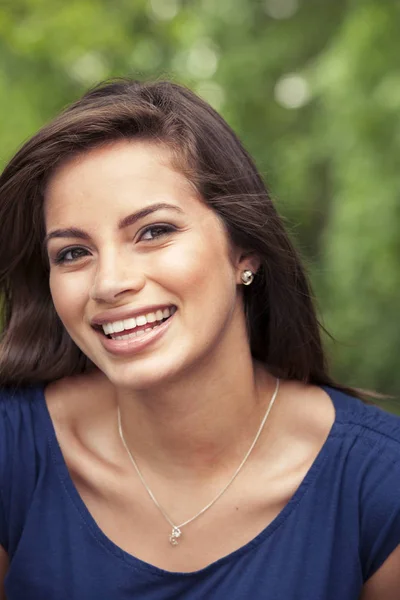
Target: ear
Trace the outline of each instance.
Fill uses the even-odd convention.
[[[260,266],[261,262],[259,257],[253,252],[248,252],[240,251],[237,256],[236,267],[236,275],[237,283],[240,284],[242,283],[241,276],[244,270],[249,270],[254,274],[256,274]]]

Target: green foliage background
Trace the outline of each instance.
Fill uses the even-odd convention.
[[[344,383],[399,395],[400,305],[400,117],[400,2],[392,0],[91,0],[0,0],[0,162],[3,166],[20,144],[44,123],[98,80],[126,74],[140,79],[167,77],[189,85],[218,109],[237,132],[255,158],[292,233],[309,266],[324,324],[338,341],[327,341],[336,377]]]

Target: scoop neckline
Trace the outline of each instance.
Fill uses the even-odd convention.
[[[176,578],[182,577],[189,578],[210,572],[227,563],[232,562],[239,557],[255,548],[274,533],[285,521],[298,505],[308,489],[315,481],[328,454],[328,449],[333,438],[338,437],[340,421],[339,414],[343,408],[342,394],[338,390],[325,386],[319,386],[329,397],[334,407],[335,417],[328,434],[313,462],[296,490],[290,499],[272,521],[251,540],[242,546],[212,562],[199,570],[186,572],[165,570],[145,561],[122,549],[106,535],[97,523],[79,493],[71,476],[59,443],[47,404],[45,396],[45,386],[41,386],[38,390],[39,399],[47,435],[47,440],[53,462],[57,472],[62,487],[88,529],[100,545],[114,556],[137,570],[150,572],[158,576]]]

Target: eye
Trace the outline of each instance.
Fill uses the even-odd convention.
[[[146,227],[140,234],[139,239],[146,241],[152,241],[159,238],[163,237],[175,231],[176,231],[176,227],[168,224],[156,224]]]
[[[57,264],[64,264],[71,263],[76,261],[84,256],[88,255],[89,251],[84,248],[80,247],[71,247],[63,250],[58,253],[54,261]]]

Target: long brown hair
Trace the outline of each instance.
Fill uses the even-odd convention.
[[[118,80],[101,84],[73,104],[29,140],[10,161],[0,178],[0,290],[3,306],[3,330],[0,346],[0,385],[17,385],[48,382],[69,375],[80,373],[88,369],[88,360],[67,334],[55,311],[49,290],[47,261],[42,252],[42,242],[44,237],[43,200],[46,183],[56,167],[68,158],[102,144],[122,139],[144,139],[167,145],[173,152],[177,165],[192,181],[207,204],[222,218],[232,243],[260,256],[261,266],[252,285],[243,289],[252,356],[267,365],[270,371],[277,376],[319,384],[335,385],[329,375],[309,283],[299,257],[288,236],[262,179],[249,155],[227,123],[205,102],[185,87],[169,82],[142,83],[130,80]]]

